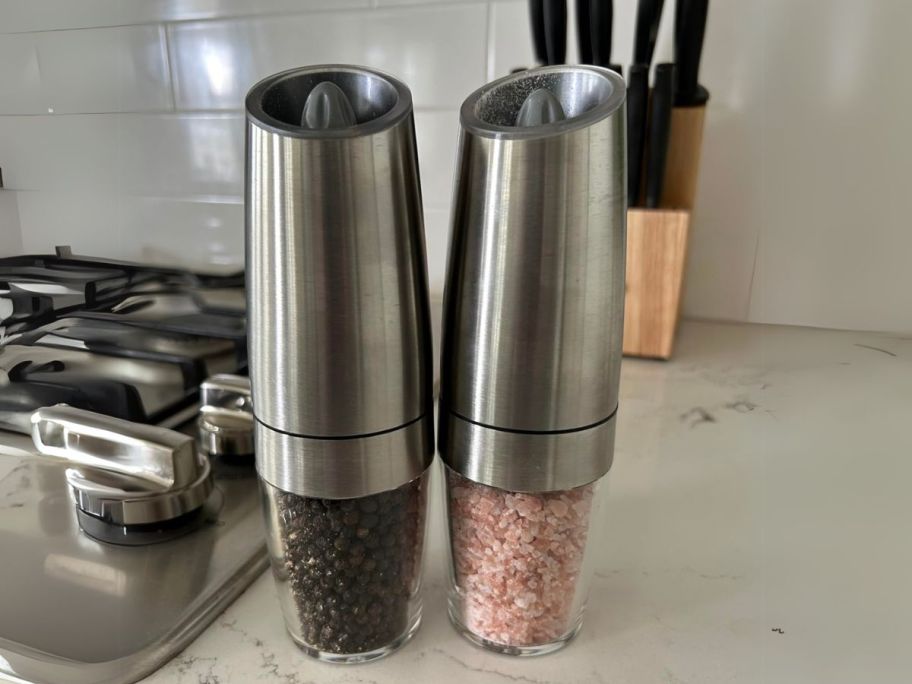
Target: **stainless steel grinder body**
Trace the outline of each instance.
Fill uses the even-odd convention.
[[[393,652],[413,635],[420,621],[421,564],[427,504],[427,470],[433,458],[431,347],[423,223],[411,95],[401,82],[375,71],[359,67],[323,66],[292,70],[266,79],[252,88],[247,98],[247,246],[249,353],[257,469],[262,485],[269,550],[288,632],[307,654],[331,662],[366,662]]]
[[[621,355],[625,277],[626,217],[624,83],[614,73],[594,67],[560,66],[527,71],[504,78],[473,93],[461,107],[462,128],[446,289],[441,373],[440,452],[447,466],[475,482],[514,491],[534,492],[563,490],[593,482],[608,471],[612,460]],[[539,126],[515,126],[517,112],[529,94],[545,88],[558,99],[568,118]]]
[[[303,495],[342,498],[362,496],[397,487],[422,473],[433,457],[429,311],[422,212],[411,97],[407,88],[395,79],[364,68],[325,66],[293,70],[268,78],[255,86],[247,97],[247,252],[250,373],[257,430],[257,466],[260,477],[281,489]],[[337,84],[348,94],[358,122],[355,126],[314,130],[299,126],[302,108],[312,87],[327,80]]]
[[[453,627],[473,643],[507,655],[540,655],[562,648],[580,630],[592,569],[602,479],[612,464],[622,339],[626,236],[625,85],[617,74],[592,66],[556,66],[529,70],[493,82],[473,93],[461,107],[461,140],[445,298],[441,379],[440,450],[445,463],[450,560],[448,610]]]

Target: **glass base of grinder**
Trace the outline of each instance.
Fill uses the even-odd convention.
[[[396,652],[410,641],[417,632],[421,623],[421,611],[420,606],[412,619],[412,623],[408,630],[392,642],[382,647],[367,652],[351,654],[341,654],[317,649],[303,641],[299,640],[293,633],[289,632],[297,647],[307,655],[323,662],[338,664],[354,664],[371,662],[383,658]]]
[[[459,634],[473,644],[490,651],[502,654],[523,657],[532,657],[550,654],[565,647],[576,637],[582,626],[582,616],[581,614],[572,629],[558,639],[548,643],[529,646],[520,646],[504,644],[481,637],[470,630],[461,622],[458,616],[459,611],[451,605],[448,609],[448,616],[451,624]]]
[[[421,565],[425,529],[428,472],[394,490],[352,499],[335,500],[301,496],[278,489],[261,480],[271,561],[287,630],[303,652],[325,662],[344,663],[366,662],[388,655],[405,644],[419,627],[421,607]]]

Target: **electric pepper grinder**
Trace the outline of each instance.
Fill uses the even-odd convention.
[[[305,653],[330,662],[362,662],[387,655],[408,640],[420,622],[420,573],[426,509],[427,471],[433,457],[431,346],[421,198],[410,89],[396,79],[368,68],[332,65],[294,69],[267,78],[253,87],[247,97],[247,241],[249,352],[257,468],[262,487],[269,549],[288,631]]]
[[[450,561],[449,615],[457,630],[474,642],[505,654],[534,655],[560,649],[580,628],[596,534],[593,529],[602,481],[612,463],[622,345],[626,235],[625,85],[622,78],[608,69],[585,66],[551,66],[520,72],[490,83],[470,95],[461,108],[461,138],[444,308],[444,335],[441,366],[440,452],[446,466]]]

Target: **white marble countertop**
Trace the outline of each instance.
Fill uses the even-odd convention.
[[[607,521],[585,623],[579,637],[561,652],[532,660],[485,653],[456,635],[446,620],[443,590],[442,520],[436,499],[427,558],[424,624],[414,640],[393,656],[373,664],[346,667],[320,664],[302,655],[286,635],[270,573],[263,576],[189,647],[146,681],[203,684],[278,682],[285,684],[378,682],[573,683],[858,682],[908,682],[912,671],[912,542],[912,495],[912,339],[866,333],[690,322],[683,325],[674,362],[624,360],[616,454],[604,515]]]

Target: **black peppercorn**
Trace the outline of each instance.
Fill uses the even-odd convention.
[[[410,601],[416,588],[421,554],[423,520],[416,520],[424,511],[423,479],[419,478],[395,490],[356,499],[341,500],[310,498],[276,490],[276,503],[283,526],[282,534],[284,545],[283,571],[288,577],[301,623],[301,634],[307,644],[319,650],[339,654],[363,653],[383,647],[402,635],[408,626]]]

